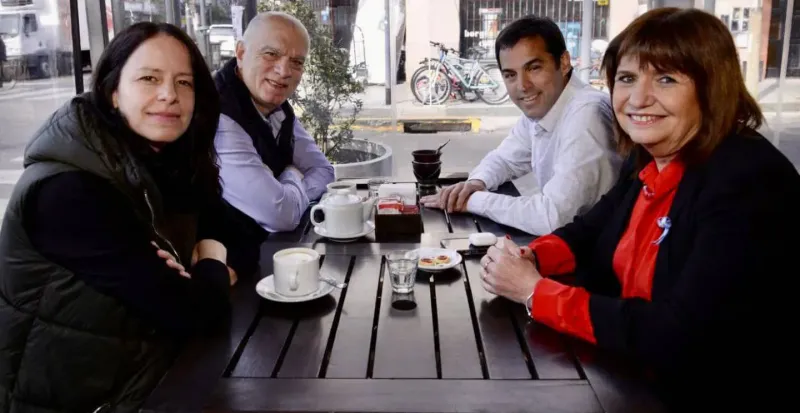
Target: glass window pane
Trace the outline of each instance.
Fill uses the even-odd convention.
[[[6,58],[0,65],[0,218],[4,211],[13,186],[21,174],[24,148],[34,133],[54,111],[68,101],[76,93],[72,62],[73,53],[82,53],[89,63],[89,44],[87,31],[81,30],[81,51],[73,52],[71,22],[68,2],[51,2],[43,3],[26,0],[3,0],[0,4],[0,41],[4,46]],[[79,15],[85,23],[85,10],[81,9]],[[88,85],[88,67],[83,81]]]

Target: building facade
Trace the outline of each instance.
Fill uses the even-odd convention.
[[[791,12],[791,32],[788,40],[789,48],[786,77],[800,77],[800,11],[797,7],[797,1],[791,11],[787,10],[788,0],[763,0],[762,8],[766,23],[763,27],[766,40],[768,45],[765,58],[766,62],[766,77],[771,78],[778,77],[780,73],[780,67],[782,59],[782,51],[786,40],[784,34],[787,14]]]
[[[565,37],[568,50],[573,57],[579,56],[581,25],[583,2],[579,0],[461,0],[459,6],[459,23],[460,27],[459,48],[462,54],[474,46],[481,46],[491,51],[485,58],[494,59],[493,52],[494,42],[501,29],[514,20],[529,15],[533,15],[549,17],[557,23]],[[608,40],[609,0],[593,0],[593,30],[592,39]]]
[[[463,55],[474,46],[481,46],[488,50],[480,59],[494,60],[493,44],[498,34],[511,21],[526,15],[541,15],[553,19],[561,29],[574,63],[580,55],[581,20],[583,0],[390,0],[392,11],[392,29],[399,66],[396,73],[412,73],[424,58],[437,56],[437,50],[429,44],[432,40],[457,50]],[[749,78],[758,80],[778,76],[781,61],[787,0],[593,0],[592,57],[595,65],[604,51],[604,46],[636,17],[648,10],[659,7],[702,8],[719,17],[730,29],[738,49],[743,73]],[[336,44],[350,49],[354,66],[359,64],[368,69],[368,83],[385,83],[385,43],[384,10],[385,0],[304,0],[312,3],[323,21],[331,26]],[[787,69],[787,77],[800,77],[800,14],[796,7],[791,11],[793,21],[791,33]]]

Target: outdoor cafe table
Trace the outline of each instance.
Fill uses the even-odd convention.
[[[353,243],[336,243],[317,237],[306,219],[295,232],[272,235],[262,246],[261,271],[256,277],[242,277],[232,291],[232,326],[222,335],[190,342],[144,405],[144,412],[576,412],[658,412],[666,411],[642,379],[638,371],[620,359],[529,320],[522,306],[487,292],[481,287],[479,258],[468,258],[456,269],[433,275],[419,272],[414,290],[415,310],[395,310],[384,254],[391,250],[440,245],[438,241],[480,231],[509,234],[520,243],[532,240],[531,236],[479,217],[422,209],[424,232],[420,243],[378,243],[367,237]],[[321,272],[347,282],[347,287],[310,302],[290,304],[270,302],[255,294],[255,283],[272,272],[272,253],[294,246],[312,247],[322,254]],[[511,185],[499,192],[518,194]]]

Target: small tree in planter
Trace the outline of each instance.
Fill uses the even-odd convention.
[[[349,52],[335,46],[328,28],[320,24],[312,7],[305,0],[259,0],[258,11],[283,11],[296,17],[304,24],[310,35],[310,51],[305,63],[303,77],[298,90],[290,100],[299,113],[299,119],[331,162],[345,161],[340,154],[347,143],[353,139],[352,127],[362,107],[362,101],[355,96],[364,91],[363,85],[355,80],[349,61]],[[353,159],[352,155],[348,154],[346,161],[351,162],[367,159]]]

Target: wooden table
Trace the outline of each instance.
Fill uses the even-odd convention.
[[[191,342],[145,404],[144,412],[246,411],[251,412],[301,411],[306,412],[656,412],[665,410],[629,364],[529,320],[522,307],[484,291],[479,282],[479,258],[466,259],[459,268],[432,276],[419,272],[413,296],[417,308],[398,311],[391,303],[398,297],[392,294],[383,253],[395,249],[417,248],[419,244],[359,242],[343,244],[322,241],[304,224],[295,232],[271,236],[262,248],[261,273],[258,277],[241,279],[233,291],[233,317],[230,330],[216,338]],[[272,273],[271,254],[281,249],[300,245],[314,248],[322,254],[321,272],[348,282],[347,288],[315,301],[297,304],[282,304],[264,300],[253,291],[258,279]],[[420,244],[438,246],[439,240],[480,230],[512,235],[521,243],[533,237],[470,215],[445,213],[427,209],[422,211],[425,231]]]

